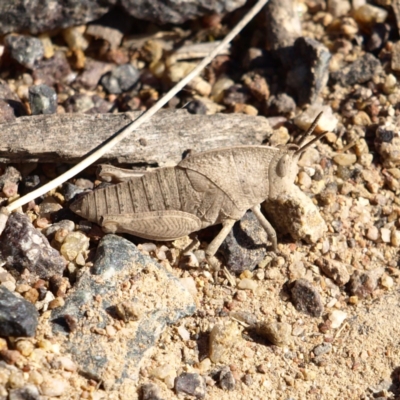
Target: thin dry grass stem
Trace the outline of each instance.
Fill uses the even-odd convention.
[[[0,233],[3,231],[8,215],[15,210],[61,185],[98,160],[114,146],[129,135],[142,124],[147,121],[181,90],[209,64],[232,40],[252,19],[264,6],[269,0],[259,0],[252,8],[212,52],[198,64],[194,70],[179,82],[164,96],[149,109],[124,129],[109,140],[106,144],[95,151],[88,157],[60,176],[39,188],[18,199],[7,206],[1,209],[0,222]]]

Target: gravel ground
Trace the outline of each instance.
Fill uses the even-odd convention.
[[[187,237],[169,243],[152,242],[127,235],[105,235],[97,225],[81,218],[68,209],[73,197],[103,185],[93,167],[10,217],[0,243],[0,400],[41,399],[166,399],[185,398],[228,399],[400,399],[400,356],[398,348],[399,307],[400,185],[400,89],[397,78],[400,70],[399,10],[393,1],[362,2],[305,0],[294,3],[286,1],[273,2],[249,25],[226,53],[217,57],[207,69],[167,105],[169,109],[184,108],[193,114],[234,113],[264,116],[272,127],[266,143],[276,146],[292,143],[322,110],[316,133],[330,132],[302,155],[292,199],[284,204],[265,204],[265,211],[278,233],[278,253],[270,252],[265,233],[249,212],[225,241],[218,256],[222,264],[216,275],[206,263],[203,251],[219,230],[213,226],[199,233],[195,247],[183,254],[191,239]],[[215,40],[220,40],[239,19],[243,9],[224,16],[214,14],[177,26],[158,26],[153,23],[129,19],[130,25],[114,27],[121,15],[110,13],[113,24],[102,22],[26,35],[9,33],[1,38],[0,122],[7,125],[23,115],[79,113],[99,114],[146,110],[188,72]],[[0,202],[2,206],[69,169],[66,162],[1,165]],[[126,168],[155,168],[147,165],[122,165]]]

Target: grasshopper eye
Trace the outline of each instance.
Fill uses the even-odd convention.
[[[276,171],[278,176],[283,178],[284,177],[287,175],[289,168],[290,158],[288,154],[285,154],[285,155],[281,157],[277,165],[277,167]]]

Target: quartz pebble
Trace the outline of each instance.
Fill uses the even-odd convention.
[[[316,104],[311,106],[305,111],[295,118],[294,122],[300,129],[307,130],[311,126],[317,115],[321,112],[323,113],[321,117],[318,122],[316,129],[317,132],[334,131],[337,125],[338,121],[336,117],[334,117],[332,109],[330,106]]]
[[[238,284],[238,288],[241,289],[245,289],[253,291],[257,288],[257,282],[251,279],[244,278],[246,279],[241,279]]]
[[[339,310],[333,310],[329,316],[329,320],[331,321],[331,327],[332,329],[336,329],[339,328],[347,317],[347,313],[343,311]]]
[[[54,397],[58,397],[68,392],[69,388],[69,384],[64,379],[55,377],[47,376],[44,380],[42,384],[40,385],[41,393],[45,396]]]
[[[392,277],[386,274],[383,274],[380,281],[381,286],[382,286],[387,289],[391,289],[394,285],[394,281]]]
[[[81,232],[77,231],[78,232],[72,232],[68,234],[64,240],[60,250],[60,253],[64,256],[66,260],[70,261],[74,261],[78,255],[86,251],[89,247],[89,238]]]

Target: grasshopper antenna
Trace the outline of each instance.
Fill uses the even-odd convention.
[[[297,150],[296,150],[294,154],[296,155],[300,154],[306,150],[309,147],[314,144],[314,143],[319,141],[329,133],[329,131],[325,131],[320,135],[316,137],[309,142],[305,144]]]
[[[298,141],[298,146],[301,148],[304,144],[308,136],[310,136],[314,131],[323,113],[324,112],[320,112],[314,120],[308,129],[300,138],[299,143]]]
[[[195,67],[193,71],[186,76],[149,109],[140,116],[98,150],[66,172],[38,189],[18,199],[7,206],[2,208],[0,212],[0,235],[4,228],[9,214],[13,211],[55,188],[61,185],[69,179],[73,178],[77,174],[95,162],[100,158],[119,142],[128,136],[141,125],[148,120],[181,90],[209,64],[233,39],[253,18],[266,4],[269,0],[259,0],[220,43]]]

